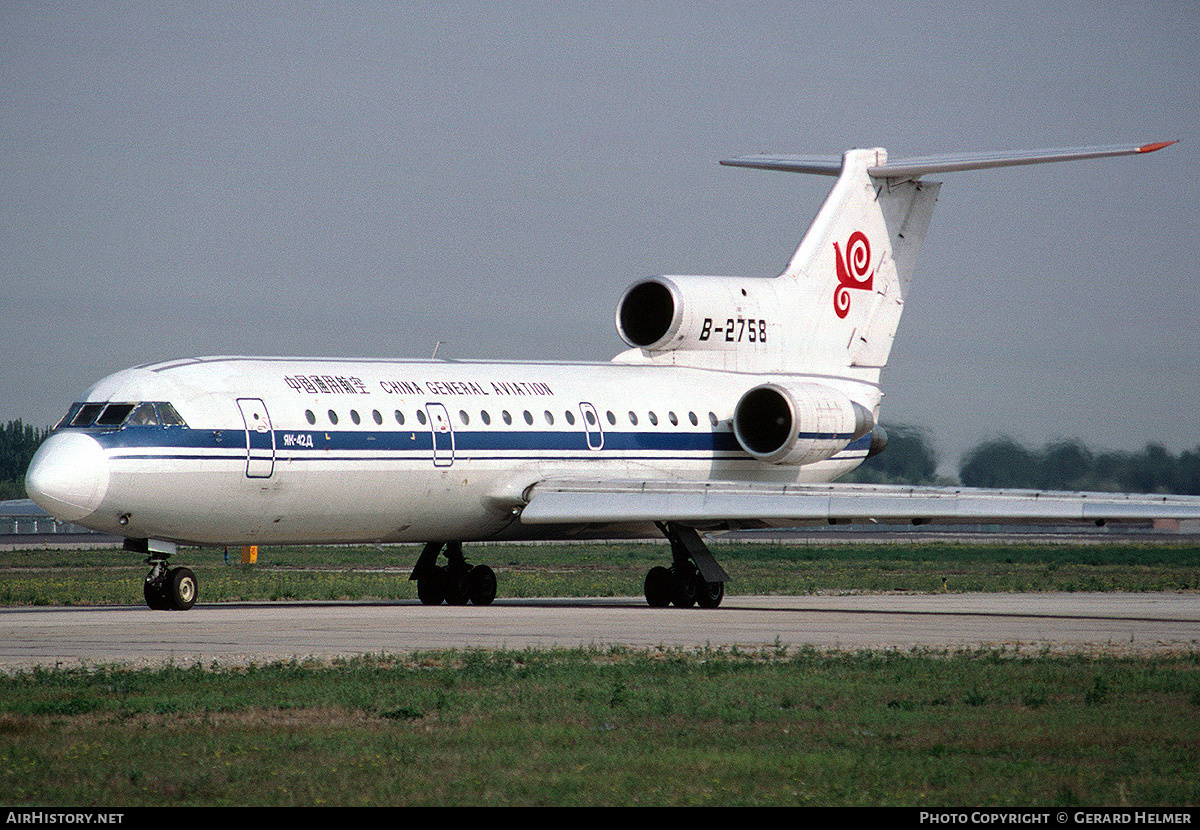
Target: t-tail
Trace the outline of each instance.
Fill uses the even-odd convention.
[[[757,155],[724,160],[723,165],[834,176],[838,179],[782,274],[773,279],[708,276],[660,276],[637,282],[626,291],[617,309],[617,328],[632,349],[617,358],[623,362],[657,362],[755,372],[807,373],[850,368],[875,373],[887,363],[913,274],[919,248],[927,231],[941,184],[921,179],[926,175],[967,170],[1149,153],[1175,142],[1149,144],[934,156],[891,161],[883,148],[849,150],[839,158],[780,155]]]

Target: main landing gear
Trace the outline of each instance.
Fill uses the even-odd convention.
[[[680,608],[696,606],[703,608],[717,608],[724,597],[724,583],[730,580],[728,575],[716,561],[694,528],[670,522],[656,524],[672,544],[672,567],[656,566],[647,573],[643,591],[650,607],[666,607],[672,604]]]
[[[496,597],[497,583],[493,570],[485,565],[471,566],[465,559],[460,542],[432,542],[426,544],[409,578],[416,581],[419,600],[426,605],[438,605],[444,602],[450,605],[490,605]],[[437,558],[444,548],[447,562],[444,566],[437,565]]]
[[[177,550],[175,544],[151,540],[125,539],[124,549],[147,554],[146,563],[151,566],[144,583],[144,596],[147,606],[152,610],[187,610],[193,607],[198,597],[198,582],[193,572],[187,567],[167,568],[167,558]]]

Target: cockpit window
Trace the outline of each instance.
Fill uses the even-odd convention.
[[[131,425],[158,425],[159,421],[154,403],[142,403],[136,407],[129,419],[128,423]]]
[[[171,404],[165,402],[117,403],[80,402],[73,404],[56,428],[101,428],[112,429],[124,426],[186,426],[186,423]]]
[[[107,405],[104,410],[96,421],[96,426],[120,426],[133,410],[135,404],[123,403]]]
[[[73,427],[85,427],[91,425],[104,407],[104,404],[98,403],[86,403],[81,405],[79,409],[71,420],[69,425]]]
[[[166,402],[159,402],[157,405],[160,422],[163,426],[186,426],[185,422],[170,403]]]

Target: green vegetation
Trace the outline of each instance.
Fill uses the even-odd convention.
[[[887,424],[884,428],[888,437],[888,443],[884,451],[870,458],[844,478],[844,481],[862,483],[927,485],[936,483],[937,456],[930,437],[924,429],[909,425]]]
[[[1195,806],[1200,800],[1200,652],[1144,658],[1000,651],[823,652],[778,644],[761,650],[592,648],[575,650],[471,651],[365,655],[348,660],[232,665],[36,669],[0,676],[0,803],[126,807],[145,805],[907,805],[924,807]],[[742,593],[880,590],[937,591],[947,576],[950,590],[1200,590],[1200,547],[1190,545],[730,544],[716,550]],[[260,548],[257,565],[225,564],[222,550],[185,551],[181,556],[200,574],[202,599],[409,599],[415,594],[407,578],[417,547]],[[667,558],[666,545],[472,545],[468,554],[497,568],[503,596],[638,594],[646,568]],[[144,565],[118,550],[0,552],[0,601],[6,603],[139,602]]]
[[[160,669],[37,670],[0,679],[0,801],[6,804],[121,805],[906,805],[926,807],[1155,806],[1200,804],[1200,654],[1148,659],[1057,657],[1008,653],[822,653],[776,647],[754,653],[720,650],[630,652],[622,649],[498,652],[475,651],[365,657],[330,664],[289,662],[239,668],[189,666]]]
[[[799,595],[823,592],[889,592],[1200,591],[1200,544],[1019,544],[877,543],[802,545],[734,543],[717,545],[714,551],[732,578],[728,595],[765,594]],[[420,548],[415,545],[260,548],[256,565],[242,566],[239,549],[230,550],[228,564],[222,549],[185,549],[176,557],[198,575],[201,602],[304,600],[415,600],[415,584],[407,579]],[[640,596],[647,569],[670,560],[665,544],[597,543],[529,545],[467,545],[467,558],[490,565],[498,575],[501,597],[588,596]],[[146,567],[139,556],[119,550],[0,551],[0,605],[140,604]]]
[[[23,480],[29,464],[37,448],[50,431],[48,428],[39,429],[23,424],[20,419],[6,423],[0,430],[0,500],[19,499],[26,498]]]
[[[1094,452],[1075,440],[1052,442],[1040,450],[1028,450],[1006,437],[981,444],[965,456],[959,473],[963,485],[986,487],[1028,487],[1045,489],[1200,494],[1200,446],[1176,457],[1159,445],[1150,444],[1138,452]]]
[[[1076,440],[1061,440],[1048,443],[1041,449],[1028,449],[1007,436],[981,442],[964,455],[959,466],[959,481],[965,486],[995,488],[1015,488],[1117,492],[1200,494],[1200,447],[1175,455],[1161,446],[1152,444],[1134,452],[1092,450]],[[867,461],[843,479],[851,482],[925,485],[936,483],[937,456],[931,438],[925,430],[915,426],[886,424],[889,443],[883,452]]]

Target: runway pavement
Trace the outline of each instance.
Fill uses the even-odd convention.
[[[1132,654],[1200,651],[1200,596],[1193,594],[978,594],[751,597],[728,596],[720,609],[650,609],[641,598],[501,600],[489,607],[429,607],[413,602],[375,603],[254,603],[199,605],[187,612],[155,612],[142,607],[0,609],[0,670],[119,663],[139,666],[262,663],[281,660],[468,648],[509,649],[620,645],[638,648],[770,647],[877,650],[1004,648],[1008,650]]]

